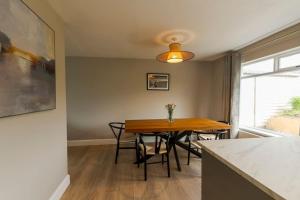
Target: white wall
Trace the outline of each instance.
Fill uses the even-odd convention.
[[[210,65],[206,63],[192,62],[187,62],[179,64],[170,64],[160,63],[154,60],[130,59],[112,59],[90,58],[70,57],[66,59],[67,73],[67,81],[68,129],[68,139],[93,139],[112,138],[113,136],[107,124],[112,121],[123,121],[127,119],[152,118],[167,118],[167,112],[164,106],[169,103],[175,103],[177,106],[175,112],[175,117],[196,117],[198,116],[207,117],[209,110],[210,76],[211,70]],[[170,73],[170,91],[146,91],[146,72],[155,72]]]
[[[46,2],[39,0],[25,0],[26,3],[37,13],[55,30],[56,36],[56,72],[57,108],[54,110],[4,118],[0,118],[0,200],[47,200],[67,174],[66,114],[65,77],[65,66],[64,41],[63,24]]]

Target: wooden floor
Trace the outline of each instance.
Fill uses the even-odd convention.
[[[105,146],[73,147],[68,148],[69,162],[69,173],[71,176],[71,184],[63,196],[62,200],[116,200],[123,199],[146,200],[150,199],[161,200],[201,200],[201,159],[192,157],[190,166],[186,166],[187,156],[186,150],[179,150],[179,154],[182,167],[182,172],[177,171],[175,160],[173,156],[173,150],[171,153],[171,178],[167,178],[167,170],[166,165],[157,164],[149,165],[148,170],[148,181],[143,181],[143,165],[139,168],[133,164],[136,153],[132,150],[121,150],[118,164],[114,165],[114,157],[115,147],[110,145]]]

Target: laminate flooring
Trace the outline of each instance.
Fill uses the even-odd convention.
[[[133,164],[135,159],[135,150],[120,150],[118,164],[114,164],[115,149],[115,145],[104,145],[100,146],[69,147],[68,150],[69,173],[71,177],[71,183],[61,200],[201,200],[201,159],[192,156],[191,162],[189,166],[187,164],[187,151],[177,147],[182,169],[181,173],[177,170],[173,151],[172,149],[170,158],[171,172],[171,177],[167,178],[167,168],[166,164],[152,164],[148,165],[148,180],[144,181],[143,165],[138,168]],[[161,160],[160,155],[152,160]]]

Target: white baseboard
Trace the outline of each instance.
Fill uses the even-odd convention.
[[[116,139],[92,139],[88,140],[68,140],[68,146],[82,146],[99,145],[107,145],[116,144]]]
[[[60,199],[63,195],[66,190],[70,184],[70,175],[66,175],[62,182],[59,185],[49,199],[50,200],[60,200]]]

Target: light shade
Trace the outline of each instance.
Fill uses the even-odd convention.
[[[157,60],[161,62],[173,63],[177,63],[192,59],[194,57],[194,53],[186,51],[181,51],[181,44],[179,43],[172,43],[169,45],[170,51],[163,53],[157,56]]]

